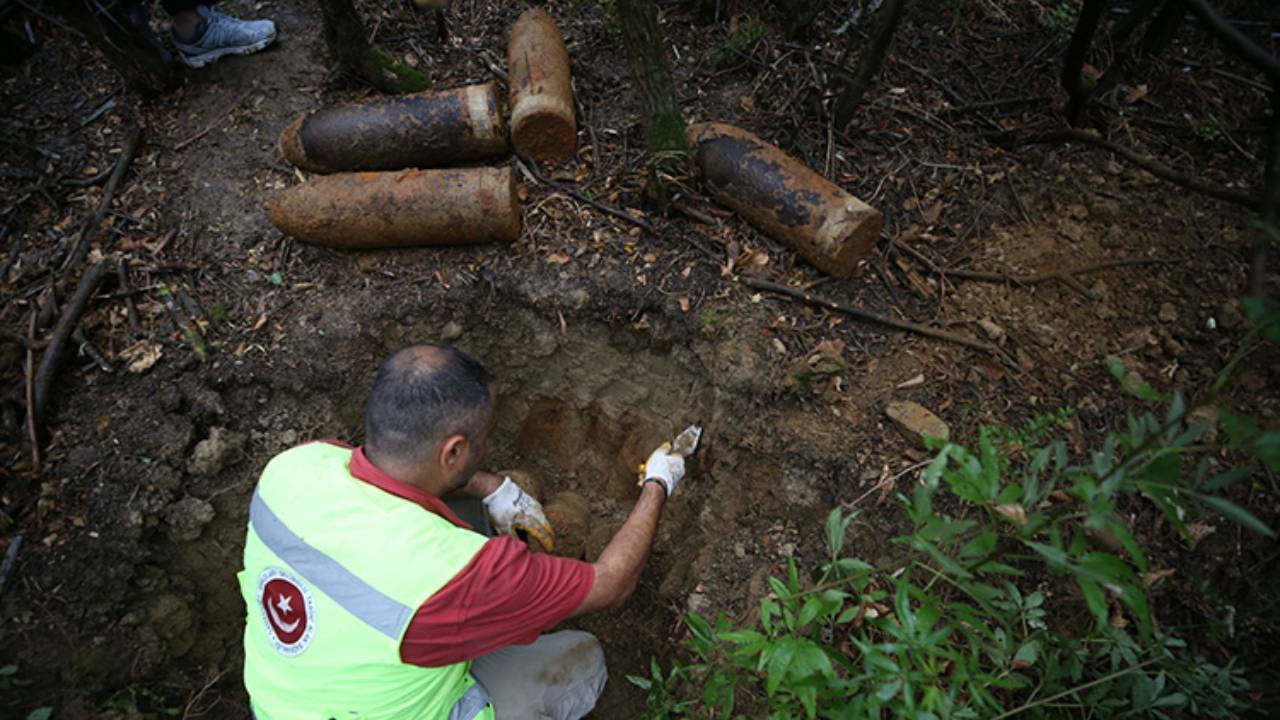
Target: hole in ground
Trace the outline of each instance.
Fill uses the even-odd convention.
[[[593,557],[630,512],[636,493],[636,469],[651,449],[693,421],[713,420],[714,392],[693,352],[684,347],[653,347],[645,337],[592,322],[566,326],[523,307],[507,307],[472,316],[432,313],[433,318],[451,317],[465,328],[455,343],[480,358],[495,376],[499,393],[498,418],[485,468],[493,470],[521,468],[540,476],[546,498],[562,491],[574,491],[588,500],[593,520],[587,558]],[[369,332],[320,317],[314,348],[298,347],[294,351],[315,358],[318,369],[272,370],[286,377],[263,378],[275,388],[264,404],[262,391],[231,393],[227,416],[257,427],[239,429],[250,434],[251,461],[208,482],[209,488],[237,487],[212,499],[219,513],[200,542],[174,546],[162,562],[170,574],[207,587],[191,589],[205,608],[193,649],[174,645],[173,663],[232,664],[237,676],[244,609],[230,579],[239,568],[247,505],[257,473],[270,457],[297,442],[317,437],[357,442],[368,381],[384,355],[407,344],[441,337],[443,320],[385,320]],[[643,696],[624,679],[627,674],[646,674],[650,656],[670,656],[684,599],[697,580],[689,566],[705,543],[698,519],[710,491],[691,483],[666,508],[657,543],[636,591],[623,609],[577,619],[566,625],[592,631],[604,643],[611,676],[596,717],[630,717],[643,706]],[[714,422],[704,438],[714,439]],[[199,648],[222,648],[216,655]]]

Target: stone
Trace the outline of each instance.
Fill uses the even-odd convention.
[[[946,423],[930,411],[916,403],[908,401],[891,401],[886,408],[886,414],[907,438],[923,447],[926,437],[936,437],[945,441],[950,439],[950,430]]]
[[[193,497],[188,497],[169,505],[163,512],[162,516],[170,539],[176,542],[194,541],[200,537],[204,527],[214,519],[216,513],[212,505],[201,499]]]
[[[983,318],[978,321],[978,324],[984,332],[991,340],[999,342],[1006,336],[1006,330],[989,318]]]
[[[1073,219],[1082,221],[1089,218],[1089,211],[1087,207],[1081,204],[1072,204],[1067,207],[1068,214]]]
[[[464,328],[460,323],[451,320],[446,323],[441,330],[440,335],[440,339],[445,342],[452,342],[460,338],[464,332]]]
[[[1177,319],[1177,308],[1172,303],[1166,302],[1161,304],[1158,313],[1158,319],[1162,322],[1167,324],[1175,322]]]
[[[245,436],[222,427],[215,426],[210,428],[209,437],[197,443],[187,467],[189,473],[199,476],[211,476],[216,475],[239,459],[246,443]]]

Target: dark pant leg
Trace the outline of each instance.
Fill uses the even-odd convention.
[[[171,16],[180,12],[194,10],[197,5],[205,5],[207,6],[215,4],[216,0],[162,0],[162,5],[166,12]]]

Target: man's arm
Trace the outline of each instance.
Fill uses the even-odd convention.
[[[594,563],[595,579],[588,595],[570,617],[620,607],[634,591],[650,551],[663,505],[666,500],[666,491],[660,483],[650,482],[644,484],[640,497],[628,518]]]

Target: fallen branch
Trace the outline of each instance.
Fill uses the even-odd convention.
[[[1269,78],[1274,86],[1280,84],[1280,59],[1253,42],[1228,21],[1216,12],[1206,0],[1185,0],[1187,5],[1213,35],[1217,36],[1229,49],[1241,56]]]
[[[44,424],[46,407],[49,399],[52,383],[57,373],[70,338],[105,273],[103,263],[96,263],[89,268],[81,279],[56,326],[35,373],[31,398],[33,404],[28,416],[34,421],[36,434]]]
[[[35,352],[32,346],[28,345],[26,352],[25,367],[25,398],[28,430],[32,456],[32,475],[39,477],[41,463],[41,456],[38,429],[35,419],[34,389],[35,385]],[[36,314],[33,310],[30,316],[29,327],[30,341],[35,342],[36,326]]]
[[[945,279],[963,279],[976,281],[1025,286],[1051,281],[1058,281],[1092,300],[1100,299],[1098,295],[1086,289],[1074,276],[1120,267],[1179,263],[1188,259],[1183,257],[1127,258],[1105,261],[1079,267],[1034,274],[1015,274],[985,271],[954,269],[939,267],[919,251],[905,244],[894,241],[890,243],[893,249],[903,251],[918,261],[927,269]]]
[[[867,311],[848,304],[827,298],[796,288],[785,285],[747,277],[739,277],[737,282],[752,288],[787,296],[812,305],[839,312],[859,320],[958,344],[983,351],[997,357],[1004,358],[1003,354],[998,347],[989,343],[954,333],[906,321],[902,321]]]
[[[73,271],[88,255],[91,238],[101,224],[108,210],[116,189],[126,173],[141,144],[142,132],[138,127],[127,137],[120,156],[112,173],[107,181],[98,207],[94,214],[85,220],[73,249],[60,268],[64,281]]]
[[[1178,171],[1152,158],[1141,155],[1133,150],[1110,142],[1090,131],[1078,129],[1065,129],[1042,134],[1010,138],[1014,144],[1058,144],[1068,142],[1081,142],[1112,152],[1157,177],[1190,190],[1221,200],[1256,209],[1261,205],[1260,199],[1248,193],[1201,181]]]
[[[516,162],[526,176],[539,183],[564,193],[583,203],[587,204],[605,213],[626,221],[640,228],[650,234],[656,234],[651,224],[643,219],[634,217],[620,209],[593,199],[571,187],[550,179],[540,174],[536,169],[536,164],[529,160],[517,157]]]
[[[8,580],[16,564],[17,555],[23,540],[23,536],[20,532],[11,540],[7,549],[3,560],[0,564],[0,595],[2,595]]]
[[[125,302],[127,327],[131,338],[136,339],[142,336],[143,332],[138,317],[136,305],[131,294],[126,294],[123,298]],[[128,266],[124,257],[119,257],[116,270],[118,289],[123,293],[130,293],[130,286],[128,278]]]

